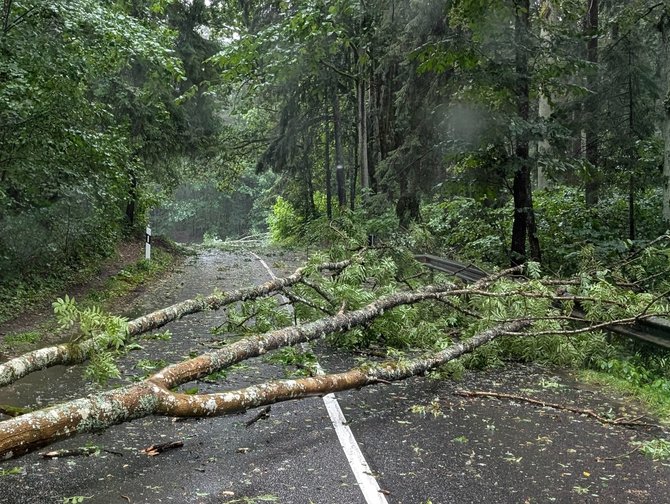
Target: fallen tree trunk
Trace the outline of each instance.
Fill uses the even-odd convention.
[[[215,351],[167,367],[145,380],[136,384],[74,400],[48,408],[26,414],[0,423],[0,458],[10,458],[79,433],[101,430],[117,424],[154,414],[180,416],[170,412],[183,403],[182,395],[169,391],[174,387],[202,377],[246,359],[261,355],[271,350],[320,338],[331,333],[348,330],[355,326],[368,322],[394,307],[439,298],[455,287],[450,284],[442,286],[430,286],[421,291],[397,293],[377,300],[360,309],[347,313],[341,313],[299,326],[293,326],[246,338]],[[239,402],[238,411],[254,407],[249,398],[250,391]],[[216,402],[209,400],[202,402],[204,408],[211,407],[213,415],[218,409]],[[236,392],[230,392],[231,401],[235,402]],[[189,400],[198,401],[198,396],[187,396]]]
[[[186,316],[206,310],[215,310],[234,303],[266,296],[298,283],[304,278],[309,269],[302,267],[287,277],[273,279],[258,286],[239,289],[229,293],[215,294],[200,298],[186,300],[130,321],[127,326],[127,337],[133,337],[158,328]],[[0,365],[0,387],[8,385],[33,372],[53,366],[78,364],[87,360],[90,352],[99,346],[103,338],[99,336],[75,343],[69,343],[43,348],[23,354]],[[340,262],[322,263],[315,268],[320,271],[338,271],[351,264],[350,260]]]
[[[210,417],[242,412],[248,409],[280,402],[357,388],[381,382],[400,380],[423,373],[472,351],[499,336],[528,327],[532,322],[525,320],[515,322],[490,329],[435,354],[402,363],[386,362],[375,366],[355,368],[343,373],[265,383],[234,391],[212,394],[191,395],[172,392],[150,378],[138,384],[76,400],[0,423],[0,458],[9,459],[79,433],[101,430],[131,420],[151,415],[161,415],[179,417]]]

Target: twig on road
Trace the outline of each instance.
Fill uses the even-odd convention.
[[[602,416],[590,409],[585,409],[574,406],[559,404],[531,398],[514,394],[503,393],[488,391],[481,391],[457,390],[453,394],[463,397],[488,397],[500,399],[505,399],[533,404],[539,406],[572,412],[590,417],[604,424],[628,427],[652,427],[662,429],[661,425],[638,421],[640,417],[631,419],[622,417],[614,419],[607,418]]]

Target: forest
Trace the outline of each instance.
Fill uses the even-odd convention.
[[[111,252],[114,243],[152,222],[157,230],[187,241],[205,236],[238,237],[270,229],[274,239],[286,243],[303,239],[319,222],[342,218],[368,227],[364,231],[383,239],[398,231],[417,249],[446,251],[493,265],[541,261],[546,271],[573,273],[579,266],[578,255],[588,246],[598,261],[622,255],[634,243],[661,235],[670,221],[670,128],[666,107],[668,64],[666,4],[577,2],[315,1],[221,1],[3,2],[0,206],[2,231],[0,270],[5,284],[15,287],[31,277],[68,269]]]
[[[0,426],[0,456],[12,457],[81,432],[97,430],[145,416],[220,416],[286,400],[389,382],[439,369],[449,376],[506,362],[531,362],[598,372],[643,400],[664,423],[670,416],[670,355],[667,350],[601,332],[611,326],[632,326],[670,312],[670,7],[667,1],[537,0],[4,0],[0,12],[0,325],[44,299],[52,301],[60,332],[79,334],[68,343],[29,352],[0,364],[0,388],[43,368],[91,362],[85,376],[100,387],[112,380],[118,387],[13,419]],[[247,241],[309,254],[305,267],[255,288],[215,291],[130,320],[60,296],[64,288],[114,254],[120,243],[142,241],[148,225],[162,240],[224,248]],[[359,365],[339,374],[305,377],[224,393],[194,394],[178,388],[270,351],[319,339],[328,333],[338,349],[382,351],[389,362]],[[130,384],[122,383],[117,361],[134,338],[188,315],[225,307],[228,320],[215,329],[247,337],[214,352],[159,366]],[[482,272],[474,283],[427,273],[411,259],[416,253],[449,258]],[[670,442],[659,440],[666,457],[670,457]],[[293,321],[278,306],[292,308]]]

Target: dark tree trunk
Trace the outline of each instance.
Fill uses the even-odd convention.
[[[529,145],[527,132],[524,132],[516,138],[516,165],[513,184],[514,209],[511,252],[511,263],[515,266],[524,263],[527,259],[526,243],[529,242],[533,261],[540,261],[540,249],[533,208],[529,159]],[[529,32],[529,0],[521,0],[516,3],[515,18],[515,39],[516,53],[515,58],[517,111],[520,118],[525,122],[529,120],[529,88],[527,36]]]
[[[136,220],[136,214],[137,190],[138,182],[134,170],[131,170],[129,174],[130,176],[130,184],[128,194],[128,201],[126,207],[126,218],[128,230],[132,231],[135,226]]]
[[[630,162],[629,167],[629,184],[628,207],[628,217],[629,239],[634,241],[636,236],[635,221],[635,178],[634,174],[635,164],[635,150],[634,143],[631,147],[629,157]],[[632,51],[629,43],[628,48],[628,65],[629,63],[628,76],[629,126],[629,136],[634,139],[634,100],[632,76]]]
[[[599,153],[597,119],[597,97],[592,94],[587,100],[586,104],[585,145],[585,151],[586,159],[590,165],[585,186],[585,201],[588,206],[598,204],[600,188],[602,181],[598,168],[599,158]],[[587,0],[587,13],[585,21],[585,32],[588,38],[587,47],[587,60],[595,66],[598,61],[598,21],[599,7],[598,0]],[[594,93],[597,87],[598,81],[597,70],[594,69],[589,75],[587,81],[588,88]]]
[[[345,177],[343,153],[342,149],[341,126],[341,117],[338,92],[336,88],[333,94],[333,117],[335,144],[336,181],[337,185],[338,202],[340,209],[346,205],[346,196]]]

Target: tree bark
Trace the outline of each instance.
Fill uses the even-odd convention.
[[[663,195],[662,218],[667,228],[670,228],[670,80],[670,10],[666,9],[662,14],[659,24],[661,30],[662,48],[661,53],[662,57],[661,66],[661,73],[665,85],[662,103],[663,125],[664,154],[663,173]]]
[[[537,142],[537,150],[539,161],[536,168],[537,177],[536,178],[537,182],[536,186],[538,190],[545,190],[548,186],[547,181],[542,162],[542,158],[548,155],[551,149],[551,145],[547,139],[545,134],[544,138]],[[538,115],[540,119],[547,123],[552,115],[552,109],[549,98],[545,89],[541,89],[538,100]],[[555,23],[557,19],[554,6],[551,0],[543,0],[540,7],[542,19],[544,17],[544,23],[549,24]],[[551,41],[551,35],[544,24],[540,31],[540,39],[545,45],[550,45]]]
[[[363,193],[370,187],[368,157],[367,134],[368,136],[367,127],[366,96],[366,90],[365,81],[361,75],[357,81],[358,122],[358,156],[360,167],[360,188]]]
[[[325,129],[324,148],[325,180],[326,190],[326,211],[328,219],[332,220],[332,171],[330,157],[331,142],[330,127],[330,123],[327,119],[324,124]],[[328,118],[329,101],[327,95],[325,105],[326,111],[326,115]]]
[[[306,276],[307,268],[299,268],[292,274],[283,278],[276,278],[255,287],[239,289],[227,294],[213,294],[203,298],[189,299],[130,321],[127,327],[127,337],[133,337],[158,328],[186,316],[206,310],[215,310],[233,303],[265,296],[300,282]],[[103,338],[99,336],[77,343],[63,344],[44,348],[29,352],[0,364],[0,386],[6,386],[33,372],[53,366],[78,364],[87,360],[91,351],[98,347]],[[336,263],[324,263],[317,266],[317,270],[341,270],[352,262],[348,260]]]
[[[588,38],[587,47],[587,59],[594,67],[587,76],[587,86],[591,91],[592,95],[587,100],[584,132],[585,152],[587,162],[590,166],[587,172],[587,179],[585,185],[585,203],[590,206],[598,203],[600,188],[602,182],[598,167],[599,159],[599,149],[597,119],[597,98],[594,94],[598,85],[598,73],[596,67],[598,59],[599,0],[587,0],[587,13],[585,21],[585,33]]]
[[[539,262],[541,255],[535,220],[533,205],[529,161],[529,146],[528,135],[525,131],[517,135],[515,152],[517,165],[515,168],[513,186],[514,209],[511,250],[511,263],[513,267],[522,264],[527,260],[526,244],[527,240],[530,245],[532,259]],[[529,14],[530,7],[529,0],[521,0],[516,3],[515,14],[515,40],[516,52],[515,56],[517,112],[519,117],[525,124],[529,118],[529,96],[530,90],[528,68],[528,52]]]
[[[333,96],[333,117],[335,144],[336,181],[337,186],[338,202],[340,209],[346,205],[346,190],[344,164],[341,133],[341,117],[339,99],[337,88],[336,87]]]
[[[343,373],[292,380],[269,382],[233,391],[212,394],[192,395],[170,392],[169,387],[170,381],[165,370],[138,384],[94,395],[28,414],[0,423],[0,459],[8,459],[80,433],[103,430],[114,425],[151,415],[163,415],[177,417],[210,417],[245,411],[248,409],[284,401],[298,399],[366,386],[383,381],[400,380],[423,373],[471,351],[503,334],[522,330],[530,325],[530,321],[521,320],[490,329],[435,354],[403,363],[387,362],[373,367],[355,368]],[[304,341],[325,335],[322,330],[344,330],[351,324],[360,324],[383,312],[382,304],[388,308],[403,303],[398,298],[395,303],[387,301],[373,308],[374,303],[361,310],[332,317],[324,325],[317,322],[301,327],[293,327],[268,334],[264,337],[247,339],[236,343],[238,347],[248,347],[242,352],[247,358],[286,344],[287,340]],[[206,355],[172,367],[190,367],[190,371],[176,379],[188,381],[202,375],[202,363],[193,363]],[[410,302],[418,302],[424,293],[406,293],[401,297]],[[225,360],[216,362],[220,370],[226,365]],[[279,333],[291,334],[293,338],[282,337]]]

